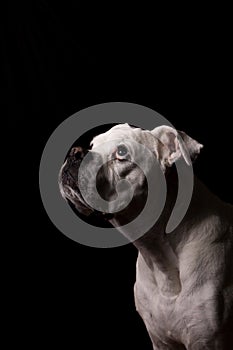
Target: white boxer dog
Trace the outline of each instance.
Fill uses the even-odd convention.
[[[200,181],[195,178],[192,198],[189,208],[182,221],[170,234],[166,234],[166,227],[175,203],[178,187],[177,175],[173,163],[184,160],[189,166],[199,153],[202,145],[188,136],[184,132],[180,132],[169,126],[161,126],[149,131],[131,127],[127,124],[120,124],[93,139],[91,152],[96,152],[107,161],[95,179],[90,162],[87,170],[89,179],[92,176],[102,197],[109,201],[113,200],[116,195],[115,189],[117,182],[121,179],[126,179],[132,184],[134,192],[133,199],[127,207],[115,213],[108,217],[109,221],[124,234],[128,235],[121,226],[133,220],[141,211],[146,199],[148,191],[146,177],[148,169],[141,169],[135,165],[134,160],[139,157],[135,143],[144,145],[153,153],[167,181],[167,197],[165,207],[159,219],[144,235],[133,242],[138,250],[136,281],[134,289],[136,308],[145,324],[153,344],[153,349],[222,350],[228,350],[233,349],[233,207],[223,202],[211,193]],[[72,161],[68,170],[67,160],[62,168],[59,181],[62,195],[72,201],[77,207],[80,212],[88,213],[92,211],[90,207],[81,196],[76,182],[78,167],[72,169]],[[64,170],[73,172],[72,181],[68,183],[63,175]],[[113,140],[118,140],[114,147],[104,146]]]

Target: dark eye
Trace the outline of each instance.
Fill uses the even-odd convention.
[[[127,147],[123,145],[119,145],[117,148],[117,154],[121,157],[126,156],[128,152],[128,151]]]

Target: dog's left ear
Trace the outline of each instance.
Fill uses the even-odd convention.
[[[163,167],[170,166],[179,159],[183,157],[187,164],[190,165],[200,152],[203,145],[199,143],[195,140],[190,137],[182,131],[178,131],[171,127],[165,125],[154,128],[151,132],[161,143],[158,151],[161,163]]]

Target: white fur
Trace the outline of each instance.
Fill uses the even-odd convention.
[[[137,274],[134,292],[136,308],[144,321],[153,344],[153,349],[224,350],[233,349],[233,327],[232,323],[233,318],[233,207],[224,203],[216,197],[199,181],[195,180],[193,198],[189,210],[182,222],[171,235],[165,235],[165,229],[167,220],[166,216],[149,231],[148,240],[140,239],[134,243],[139,251],[137,263]],[[144,144],[148,142],[147,146],[153,148],[163,166],[169,166],[182,155],[190,165],[190,158],[194,158],[199,153],[202,146],[185,134],[165,126],[157,128],[151,132],[131,128],[126,124],[115,126],[106,133],[95,137],[92,143],[94,149],[102,143],[119,137],[123,141],[133,139]],[[116,226],[121,223],[122,217],[115,217],[111,222]],[[150,135],[153,135],[157,142],[152,142]],[[131,215],[127,212],[122,215]]]

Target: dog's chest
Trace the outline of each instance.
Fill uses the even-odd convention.
[[[218,329],[218,318],[217,318],[215,293],[210,284],[206,283],[197,295],[182,293],[178,296],[174,296],[166,297],[161,294],[158,283],[143,259],[141,259],[139,254],[137,265],[137,275],[134,292],[136,308],[143,320],[151,337],[167,342],[175,342],[187,344],[190,342],[190,339],[198,341],[202,334],[204,328],[206,339]]]
[[[138,312],[142,318],[151,337],[158,337],[159,339],[168,340],[174,339],[175,340],[179,340],[183,337],[180,333],[181,328],[185,333],[185,326],[184,321],[178,310],[176,310],[174,301],[172,299],[168,300],[164,299],[159,293],[156,285],[150,287],[149,289],[147,283],[147,290],[144,285],[143,288],[141,284],[138,280],[135,284],[134,295],[135,293],[135,302],[136,308]]]
[[[134,289],[136,308],[144,321],[148,331],[152,337],[154,336],[164,340],[169,339],[177,340],[182,338],[182,334],[180,334],[181,328],[185,333],[185,328],[184,319],[181,311],[177,307],[176,302],[174,297],[167,298],[162,296],[159,291],[159,288],[156,281],[150,272],[144,264],[139,257],[137,265],[137,277]]]

